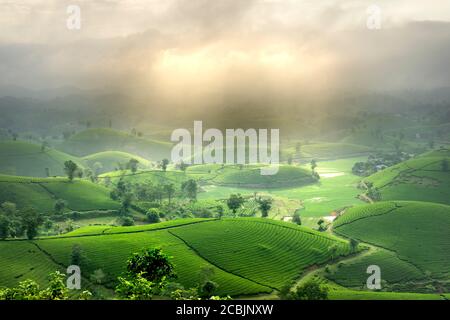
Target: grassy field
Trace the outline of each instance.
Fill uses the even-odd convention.
[[[239,219],[211,220],[190,219],[179,220],[148,226],[104,228],[97,226],[85,227],[65,236],[45,238],[32,241],[1,241],[0,261],[8,261],[16,250],[21,247],[25,252],[20,258],[22,270],[29,270],[34,267],[34,273],[29,273],[26,278],[43,279],[50,268],[56,268],[54,262],[44,266],[37,268],[41,261],[35,256],[44,253],[50,260],[62,265],[69,265],[72,247],[75,243],[81,246],[87,265],[82,266],[83,276],[87,277],[97,269],[101,269],[109,276],[106,285],[112,285],[114,279],[124,270],[126,261],[131,253],[144,248],[159,247],[172,257],[178,277],[177,281],[188,287],[197,285],[203,268],[210,268],[214,271],[212,279],[219,284],[218,294],[242,295],[271,292],[275,288],[279,288],[287,282],[299,276],[301,272],[311,265],[325,262],[331,257],[327,250],[333,244],[337,245],[337,254],[346,255],[349,251],[348,243],[337,238],[285,223],[255,218],[241,218]],[[17,282],[17,270],[5,267],[0,268],[1,285],[11,285]],[[27,250],[34,247],[33,251]]]
[[[67,178],[41,178],[21,177],[0,175],[0,203],[8,201],[16,204],[18,208],[24,208],[30,206],[41,212],[53,212],[54,204],[57,199],[64,199],[67,203],[67,209],[75,211],[104,210],[119,209],[119,204],[109,198],[109,190],[101,186],[85,180],[76,180],[69,182]]]
[[[411,264],[423,274],[435,279],[448,279],[450,267],[450,239],[447,234],[450,227],[450,206],[430,203],[397,201],[395,202],[383,202],[350,209],[341,217],[335,221],[333,230],[337,234],[357,239],[391,251],[400,259]],[[390,275],[391,279],[404,276],[401,273],[404,268],[388,268],[400,273],[396,275]]]
[[[120,151],[138,155],[147,159],[158,160],[170,156],[171,143],[152,140],[134,136],[127,133],[110,129],[102,128],[100,129],[91,129],[83,131],[72,136],[58,147],[65,152],[81,157],[96,153],[107,151]]]
[[[150,161],[139,156],[124,152],[116,151],[106,151],[89,155],[82,158],[83,162],[90,168],[94,168],[97,163],[101,165],[98,169],[98,173],[104,173],[109,172],[120,169],[125,167],[129,160],[134,159],[139,161],[138,168],[143,169],[149,168],[151,163]]]
[[[284,216],[288,216],[293,214],[299,208],[304,225],[311,226],[315,226],[316,221],[321,217],[330,215],[335,210],[350,206],[361,205],[365,203],[356,198],[359,192],[356,186],[361,178],[352,174],[351,169],[354,163],[362,160],[366,158],[351,158],[331,161],[319,161],[316,171],[320,174],[321,178],[319,182],[314,184],[298,187],[273,189],[261,188],[247,188],[229,187],[213,185],[207,185],[202,188],[207,192],[199,193],[199,199],[225,199],[232,193],[240,193],[246,196],[250,197],[256,192],[260,195],[266,195],[274,197],[275,202],[270,214],[273,217],[280,219]],[[309,166],[302,167],[307,170]]]
[[[7,141],[3,142],[0,142],[0,174],[23,176],[42,177],[46,177],[46,168],[48,168],[48,172],[50,176],[60,176],[64,175],[64,161],[71,160],[75,162],[81,167],[83,167],[82,162],[77,159],[77,158],[56,150],[47,148],[43,152],[40,145],[19,141]]]
[[[446,204],[450,204],[450,170],[444,171],[442,167],[442,161],[446,159],[450,160],[450,149],[443,149],[430,152],[378,172],[366,179],[366,181],[372,182],[375,187],[379,188],[383,200],[412,200],[434,202]]]

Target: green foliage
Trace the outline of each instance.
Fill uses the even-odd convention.
[[[147,214],[147,218],[148,222],[152,223],[156,223],[160,222],[160,210],[156,208],[152,208],[148,210]]]
[[[169,160],[165,158],[166,159],[161,160],[160,165],[161,169],[165,172],[167,169],[168,163],[169,165]]]
[[[139,273],[132,277],[118,277],[118,284],[115,289],[115,292],[119,298],[123,299],[132,300],[151,300],[155,293],[157,284],[150,281],[145,277],[144,277],[142,273]]]
[[[200,289],[200,297],[207,298],[213,296],[216,291],[218,287],[218,284],[213,281],[209,280],[206,280],[202,285]]]
[[[133,158],[134,159],[130,159],[127,166],[129,170],[131,170],[132,173],[136,173],[136,172],[138,168],[139,161],[138,160]]]
[[[301,219],[300,213],[296,211],[293,216],[292,221],[294,223],[298,225],[301,225],[302,224]]]
[[[20,282],[17,287],[11,288],[0,289],[0,300],[66,300],[70,299],[68,291],[65,282],[65,275],[57,271],[49,274],[49,281],[48,285],[45,289],[41,290],[38,284],[32,280],[25,280]],[[78,296],[78,300],[86,300],[88,299],[93,295],[88,291],[83,291]]]
[[[78,167],[76,163],[71,160],[69,160],[64,162],[64,171],[66,174],[69,180],[71,181],[74,179],[76,172],[78,169]]]
[[[227,205],[230,210],[232,210],[233,214],[236,214],[236,211],[242,206],[245,201],[245,199],[239,194],[231,194],[228,200],[227,201]]]
[[[29,208],[24,210],[21,214],[22,220],[22,225],[26,233],[28,239],[31,240],[38,235],[38,228],[43,222],[43,218],[36,210],[32,208]]]
[[[62,214],[67,205],[67,202],[65,200],[59,199],[55,201],[54,209],[56,214]]]
[[[192,200],[196,200],[197,199],[198,185],[196,181],[192,179],[190,179],[187,181],[182,183],[182,189],[188,198]]]
[[[118,221],[121,226],[132,226],[134,225],[134,221],[133,217],[129,216],[122,216],[120,217],[119,217]]]
[[[273,201],[271,198],[263,199],[260,197],[258,200],[259,209],[260,209],[263,218],[264,217],[268,217],[269,212],[272,207],[272,203]]]
[[[174,271],[174,267],[170,260],[168,256],[164,254],[160,248],[155,249],[150,249],[141,251],[143,252],[133,254],[131,258],[127,261],[127,270],[129,274],[136,275],[140,275],[144,278],[150,281],[155,282],[161,282],[167,279],[172,279],[177,277]]]
[[[322,285],[318,282],[313,280],[309,280],[309,281],[303,284],[296,289],[292,296],[294,300],[328,300],[328,289],[326,286]]]

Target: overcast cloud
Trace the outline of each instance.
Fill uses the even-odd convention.
[[[362,1],[226,0],[121,0],[68,1],[58,0],[0,0],[0,86],[17,85],[32,88],[43,88],[71,85],[84,88],[112,87],[121,89],[130,94],[148,94],[161,103],[185,103],[190,99],[195,103],[222,96],[275,96],[295,98],[296,95],[339,90],[369,90],[430,88],[450,86],[450,1],[444,0],[421,3],[403,0]],[[66,9],[69,4],[77,4],[81,7],[82,27],[78,32],[66,29]],[[369,30],[366,25],[368,6],[377,4],[381,10],[381,30]]]

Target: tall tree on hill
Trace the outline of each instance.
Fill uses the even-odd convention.
[[[315,168],[317,167],[317,163],[316,160],[312,159],[314,160],[311,160],[311,164],[310,162],[312,172],[315,172]]]
[[[138,168],[139,161],[135,159],[130,159],[128,163],[128,167],[134,175],[134,172],[135,174]]]
[[[177,277],[174,271],[174,266],[167,255],[163,253],[161,249],[158,248],[154,249],[149,249],[138,253],[134,253],[127,263],[127,270],[130,276],[135,276],[140,274],[146,279],[153,282],[160,282],[166,279],[174,279]]]
[[[31,240],[35,238],[38,233],[38,227],[43,223],[43,219],[41,215],[34,209],[33,208],[30,208],[26,209],[21,213],[22,223],[28,239]]]
[[[70,181],[74,181],[73,180],[78,168],[77,164],[72,161],[73,160],[69,160],[64,162],[64,170]]]
[[[6,239],[9,235],[10,224],[11,222],[9,217],[1,211],[0,212],[0,240],[2,240]]]
[[[268,214],[272,206],[272,200],[271,198],[265,199],[259,198],[258,200],[259,210],[261,211],[262,217],[268,217]]]
[[[167,167],[169,163],[169,160],[167,159],[163,159],[160,164],[161,167],[164,172],[167,170]]]
[[[169,204],[171,204],[171,199],[175,192],[175,188],[173,184],[171,183],[167,184],[165,184],[163,188],[167,195],[168,196]]]
[[[238,209],[242,206],[245,201],[245,199],[239,194],[231,194],[228,200],[227,201],[227,205],[230,210],[232,210],[233,214],[235,215]]]
[[[292,222],[298,225],[301,225],[302,224],[301,220],[301,216],[300,216],[299,212],[295,212],[292,219]]]
[[[182,184],[182,189],[187,196],[189,198],[192,200],[196,200],[197,198],[198,186],[196,181],[192,179],[190,179]]]

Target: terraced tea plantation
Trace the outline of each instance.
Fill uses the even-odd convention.
[[[450,169],[448,169],[448,162],[450,159],[450,150],[446,149],[440,149],[422,155],[381,171],[365,179],[373,184],[380,190],[383,200],[412,200],[434,202],[446,204],[450,204]]]
[[[80,246],[88,264],[82,265],[83,275],[87,279],[95,270],[102,269],[107,275],[106,286],[112,286],[116,277],[124,270],[126,261],[131,254],[144,248],[160,247],[172,257],[178,277],[178,281],[186,287],[194,286],[199,282],[200,272],[203,268],[211,268],[213,272],[212,280],[219,284],[218,293],[235,296],[271,292],[297,277],[310,266],[327,262],[332,257],[327,248],[334,245],[337,249],[335,255],[347,255],[350,249],[348,242],[304,228],[285,223],[253,218],[241,219],[207,220],[177,220],[159,225],[136,227],[120,227],[107,229],[98,227],[88,227],[62,237],[52,237],[31,241],[6,241],[1,243],[0,259],[1,263],[0,276],[3,284],[12,284],[21,279],[18,275],[27,273],[27,277],[42,281],[51,267],[70,265],[72,247],[76,244]],[[4,263],[10,263],[13,255],[18,250],[24,250],[21,259],[21,270],[7,267]],[[41,267],[41,259],[36,259],[36,255],[42,255],[48,263]]]
[[[371,244],[389,251],[389,253],[383,251],[378,253],[366,256],[353,264],[338,271],[332,278],[352,286],[361,284],[361,279],[356,278],[345,280],[347,274],[355,268],[359,268],[358,264],[367,266],[377,257],[380,264],[386,264],[386,281],[397,282],[423,278],[442,280],[444,288],[450,273],[450,240],[449,236],[450,224],[450,207],[445,205],[421,202],[394,201],[396,202],[384,202],[351,209],[342,217],[337,219],[334,225],[334,233],[356,239]]]
[[[53,212],[56,199],[64,199],[67,203],[67,209],[75,211],[106,210],[113,210],[119,208],[119,203],[110,199],[108,189],[99,185],[86,180],[77,180],[70,182],[65,178],[39,178],[21,177],[0,175],[0,203],[7,202],[12,202],[16,204],[18,208],[32,207],[42,212]]]
[[[7,141],[3,142],[0,142],[0,174],[21,176],[46,177],[47,173],[51,176],[64,176],[64,161],[71,160],[77,163],[79,167],[83,168],[82,162],[77,158],[56,150],[47,148],[42,149],[40,145],[19,141]]]

